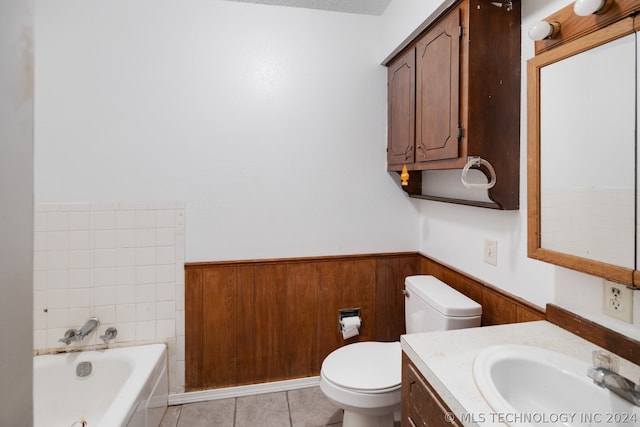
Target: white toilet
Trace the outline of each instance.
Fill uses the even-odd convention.
[[[320,388],[329,400],[344,410],[343,427],[394,427],[394,413],[400,409],[401,383],[401,346],[399,342],[359,342],[342,347],[334,351],[325,358],[321,367]],[[407,277],[405,281],[405,321],[407,334],[474,327],[480,326],[482,307],[475,302],[434,277],[421,275]]]

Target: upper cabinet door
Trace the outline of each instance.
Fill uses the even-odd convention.
[[[402,165],[414,162],[415,112],[415,49],[411,49],[388,66],[388,142],[387,161],[389,165]]]
[[[439,22],[418,41],[416,48],[416,162],[459,158],[458,135],[459,120],[460,50],[460,10],[454,10]]]

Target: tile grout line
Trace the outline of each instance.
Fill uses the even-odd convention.
[[[289,426],[291,427],[293,426],[291,410],[291,406],[289,400],[289,391],[286,391],[285,393],[287,405],[288,415],[289,422]]]
[[[237,398],[234,398],[234,409],[233,418],[233,422],[232,426],[234,427],[236,426],[237,418]]]
[[[178,415],[176,419],[175,427],[178,427],[180,423],[180,419],[182,415],[183,405],[180,405],[179,412],[178,410]]]

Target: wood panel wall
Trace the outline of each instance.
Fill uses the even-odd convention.
[[[404,331],[404,298],[402,292],[406,275],[431,274],[483,305],[483,325],[544,319],[544,311],[462,273],[416,253],[396,253],[332,257],[185,264],[186,338],[186,391],[193,391],[313,376],[319,375],[321,363],[330,352],[341,346],[358,341],[396,341]],[[344,341],[338,330],[338,309],[360,308],[363,321],[359,336]]]
[[[186,390],[191,391],[320,375],[321,362],[333,350],[348,343],[371,340],[384,341],[398,340],[404,329],[404,301],[402,293],[404,277],[418,273],[419,260],[414,253],[380,255],[187,264],[186,269]],[[338,309],[360,308],[363,321],[359,336],[344,341],[338,330]]]

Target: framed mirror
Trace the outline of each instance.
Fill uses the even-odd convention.
[[[636,117],[637,79],[636,68],[637,44],[633,18],[626,18],[602,29],[544,52],[528,61],[528,251],[530,257],[632,286],[634,273],[637,268],[636,233],[637,192]]]

